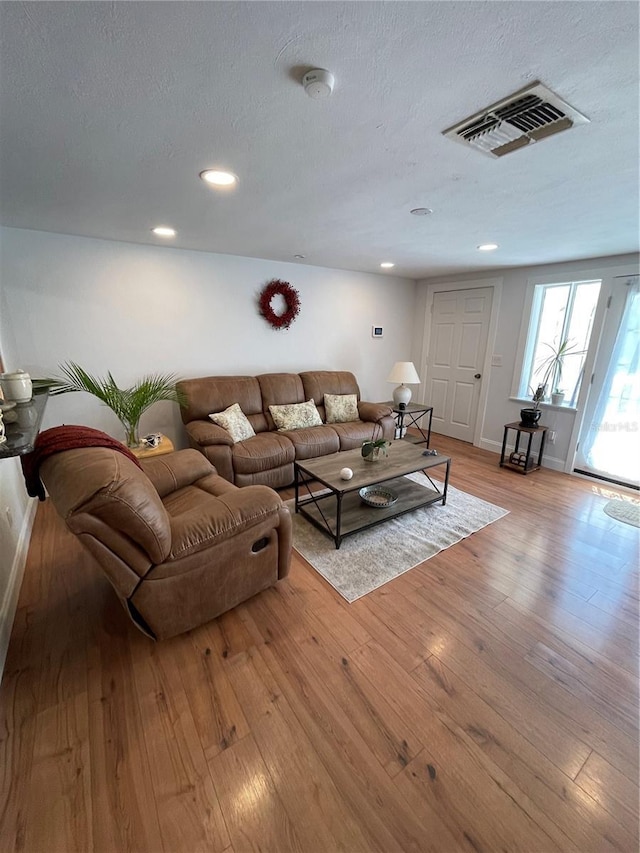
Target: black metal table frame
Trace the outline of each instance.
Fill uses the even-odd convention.
[[[393,410],[396,417],[397,428],[400,433],[400,438],[403,438],[404,418],[410,415],[411,419],[406,428],[414,427],[421,433],[423,441],[414,442],[417,444],[425,444],[428,448],[430,445],[430,441],[433,413],[433,406],[423,406],[419,404],[408,404],[418,407],[418,411],[414,410],[395,408]],[[426,434],[418,422],[421,418],[428,415],[429,420]]]
[[[542,467],[542,461],[546,438],[547,427],[539,427],[541,436],[537,462],[532,463],[537,467],[533,468],[529,467],[529,463],[531,459],[532,444],[534,435],[538,434],[529,428],[525,429],[520,429],[516,426],[510,424],[504,426],[504,433],[501,454],[500,467],[505,467],[505,461],[508,431],[511,429],[517,433],[514,451],[515,453],[519,452],[520,439],[523,432],[528,432],[528,437],[525,464],[522,471],[523,475],[529,473]]]
[[[359,487],[338,492],[328,483],[317,476],[311,475],[302,469],[298,463],[294,463],[295,477],[295,512],[300,514],[316,528],[334,540],[335,548],[339,549],[343,538],[378,525],[392,517],[397,517],[441,500],[443,506],[446,505],[451,461],[451,457],[442,457],[441,462],[437,463],[446,465],[444,487],[441,492],[425,469],[419,469],[426,477],[437,494],[421,504],[404,509],[391,516],[387,516],[357,528],[346,533],[341,533],[342,500],[345,495],[354,493]],[[332,531],[330,523],[320,505],[320,501],[336,497],[336,504],[335,535]],[[305,511],[304,507],[310,503],[314,504],[323,520],[322,524]],[[309,487],[310,482],[320,482],[327,490],[314,494]],[[394,474],[393,476],[376,481],[375,485],[393,480],[405,475]],[[308,497],[300,498],[300,486],[305,486]]]

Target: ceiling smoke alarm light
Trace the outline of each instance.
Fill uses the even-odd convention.
[[[213,169],[202,171],[200,174],[201,179],[206,183],[219,188],[227,188],[233,186],[238,183],[238,177],[234,174],[223,170]]]
[[[158,226],[151,229],[153,234],[157,236],[167,238],[171,238],[176,236],[176,232],[173,228],[165,226]]]
[[[498,244],[492,243],[488,243],[486,244],[482,244],[477,246],[477,250],[487,252],[497,250],[495,249],[499,248]]]
[[[410,214],[417,216],[425,216],[433,213],[433,209],[422,207],[421,207],[410,210]]]
[[[308,96],[314,99],[321,99],[328,98],[332,93],[335,82],[334,74],[324,69],[313,69],[305,74],[302,80],[302,84]]]

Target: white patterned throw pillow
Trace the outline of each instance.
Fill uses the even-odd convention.
[[[324,394],[324,402],[326,413],[326,421],[328,424],[333,423],[346,423],[360,420],[358,411],[356,394],[335,395],[329,394]]]
[[[226,430],[232,437],[234,443],[242,441],[255,436],[255,432],[251,424],[240,408],[239,404],[235,403],[222,412],[209,414],[209,417],[212,421]]]
[[[314,426],[322,425],[322,421],[313,399],[304,403],[281,405],[269,405],[270,412],[278,431],[291,430]]]

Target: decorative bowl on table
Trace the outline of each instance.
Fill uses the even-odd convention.
[[[368,505],[375,508],[386,508],[393,505],[398,499],[396,495],[387,489],[380,486],[368,486],[359,490],[359,495],[362,501]]]

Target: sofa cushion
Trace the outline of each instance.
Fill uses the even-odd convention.
[[[324,394],[324,402],[327,424],[342,423],[346,423],[360,420],[358,411],[357,398],[356,394],[335,395],[331,394]]]
[[[354,375],[346,371],[304,371],[299,374],[303,388],[304,395],[303,399],[313,399],[317,405],[321,418],[325,421],[324,400],[324,394],[340,395],[347,394],[355,394],[360,400],[360,391]]]
[[[362,443],[373,438],[377,439],[385,437],[381,428],[376,425],[369,422],[359,421],[348,422],[350,423],[336,424],[332,424],[331,429],[335,431],[339,439],[339,449],[342,451],[355,449],[361,447]]]
[[[231,436],[234,442],[239,442],[255,436],[255,432],[251,424],[236,402],[222,412],[213,413],[208,416],[213,422],[227,430]]]
[[[269,410],[278,431],[287,431],[322,425],[322,421],[313,400],[302,403],[296,403],[281,405],[270,405]]]
[[[260,429],[253,420],[253,416],[262,414],[262,397],[260,387],[256,377],[240,376],[217,376],[186,380],[180,380],[175,386],[185,394],[187,402],[181,409],[182,420],[186,424],[195,420],[206,419],[211,412],[220,412],[237,402],[242,411],[249,419],[256,430]]]
[[[263,432],[241,443],[235,444],[232,449],[232,461],[234,473],[246,475],[270,470],[293,462],[295,458],[295,450],[291,441],[283,435],[276,432]]]
[[[313,458],[334,453],[340,449],[340,442],[333,426],[323,425],[298,429],[282,433],[295,446],[295,458],[299,460]]]

